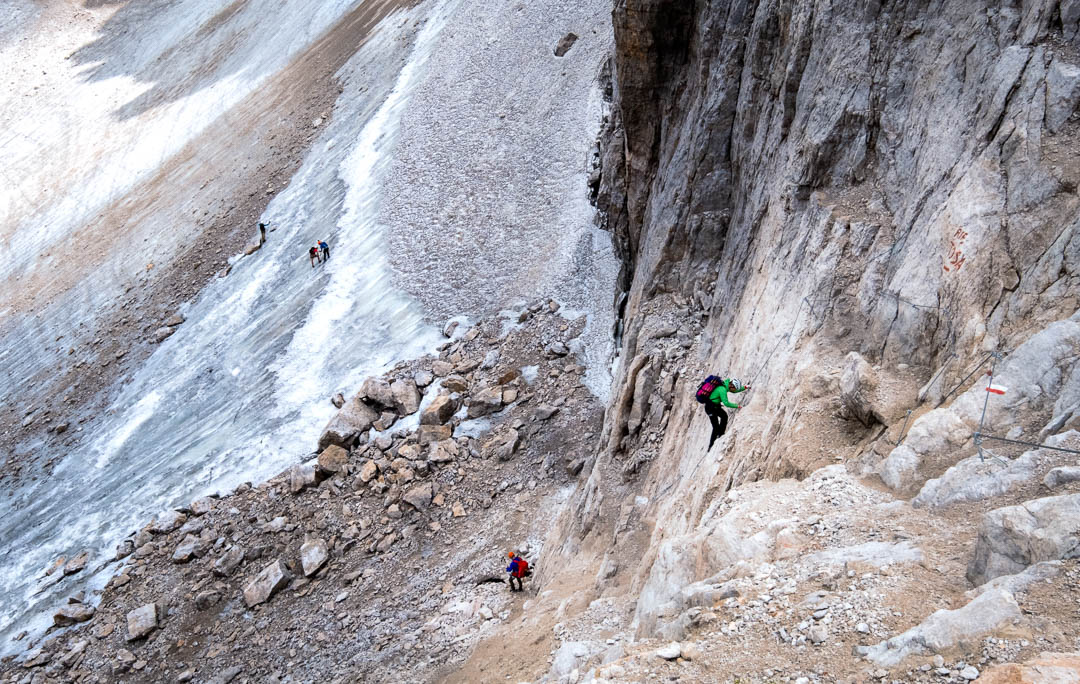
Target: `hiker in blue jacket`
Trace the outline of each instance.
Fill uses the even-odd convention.
[[[712,431],[709,443],[709,450],[713,446],[714,442],[726,432],[728,417],[723,407],[739,410],[739,405],[729,401],[729,395],[743,392],[751,388],[743,385],[738,379],[730,378],[720,378],[716,376],[709,376],[698,390],[698,400],[703,404],[712,426]]]

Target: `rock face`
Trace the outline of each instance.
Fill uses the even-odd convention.
[[[985,515],[979,529],[973,558],[968,567],[967,579],[977,585],[1000,576],[1018,573],[1036,562],[1080,557],[1080,493],[1040,499],[995,510]]]
[[[268,601],[274,593],[285,586],[291,580],[291,576],[284,562],[280,560],[275,560],[246,585],[243,591],[245,603],[249,608]]]

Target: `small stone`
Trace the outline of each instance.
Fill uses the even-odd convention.
[[[869,634],[870,630],[869,625],[864,622],[860,622],[855,626],[855,630],[860,633],[865,634]]]
[[[973,666],[969,665],[961,670],[960,675],[963,678],[970,681],[976,680],[979,676],[979,670]]]
[[[127,613],[127,641],[133,641],[142,638],[146,636],[157,627],[157,606],[151,602]]]
[[[548,345],[545,349],[545,353],[550,357],[563,357],[569,354],[569,350],[566,345],[559,341],[557,341]]]
[[[571,461],[566,465],[566,469],[567,473],[571,476],[576,476],[581,473],[585,462],[581,459],[576,459]]]
[[[388,533],[376,545],[376,551],[381,552],[387,552],[397,540],[397,535],[394,533]]]
[[[468,411],[468,416],[471,418],[483,417],[499,411],[503,405],[503,395],[501,387],[496,386],[482,390],[474,395],[471,400]]]
[[[453,370],[453,365],[448,362],[440,360],[432,362],[432,373],[437,377],[444,377],[451,374]]]
[[[375,461],[371,460],[367,460],[361,467],[359,475],[360,479],[363,483],[368,483],[376,477],[378,473],[378,467]]]
[[[321,539],[313,539],[305,542],[301,547],[300,552],[302,569],[305,577],[309,577],[315,574],[328,560],[328,548],[326,542]]]
[[[433,381],[434,377],[432,373],[428,371],[421,370],[416,372],[413,377],[415,383],[419,388],[424,388],[430,385]]]
[[[334,407],[339,409],[343,407],[345,403],[345,399],[342,393],[337,393],[331,398],[331,402]]]
[[[88,621],[94,617],[95,611],[94,607],[79,603],[62,606],[53,616],[54,625],[60,627],[68,626]]]
[[[534,409],[532,414],[534,420],[543,421],[547,420],[554,416],[559,411],[558,407],[545,404],[541,404]]]
[[[111,635],[115,630],[115,623],[102,623],[95,626],[92,632],[93,636],[98,639],[104,639]]]
[[[451,509],[453,517],[458,518],[463,517],[467,514],[463,506],[460,502],[456,502],[452,505]]]
[[[211,497],[201,497],[191,502],[189,508],[193,516],[201,516],[213,510],[216,500]]]
[[[272,533],[279,533],[285,530],[285,529],[288,524],[288,518],[284,516],[277,516],[266,525],[266,531]]]
[[[317,460],[319,469],[323,475],[329,477],[346,471],[348,463],[348,451],[341,447],[334,445],[330,445],[320,453]]]
[[[429,482],[410,489],[403,497],[404,501],[420,511],[425,511],[430,507],[432,499],[434,495],[434,485]]]
[[[171,558],[173,563],[187,563],[197,556],[200,555],[203,549],[203,543],[201,538],[189,533],[176,548]]]
[[[212,590],[207,590],[196,595],[195,600],[195,605],[198,610],[205,610],[211,607],[220,601],[221,595],[218,591]]]
[[[289,486],[291,493],[297,494],[307,487],[317,484],[316,474],[313,468],[300,465],[296,465],[289,469],[288,476]]]
[[[444,440],[449,439],[453,436],[453,430],[451,426],[447,425],[421,425],[418,431],[418,440],[420,445],[425,446],[432,443]]]
[[[827,628],[824,625],[818,624],[812,627],[809,631],[808,636],[811,642],[815,644],[822,644],[827,641],[829,636]]]
[[[158,534],[167,534],[179,528],[187,520],[187,516],[175,510],[169,510],[158,514],[151,523],[148,528],[151,533]]]
[[[86,549],[67,561],[63,567],[63,575],[68,576],[82,571],[86,566],[88,562],[90,553]]]
[[[676,642],[673,642],[665,646],[654,651],[653,655],[658,658],[666,660],[674,660],[680,657],[682,650],[680,644]]]
[[[270,564],[245,587],[243,593],[245,602],[249,608],[267,601],[276,592],[285,586],[291,580],[291,575],[282,560],[278,559]]]
[[[456,442],[450,439],[445,440],[441,440],[431,445],[427,458],[427,462],[439,464],[453,462],[459,454],[459,448]]]
[[[215,575],[224,576],[230,576],[244,559],[245,555],[245,551],[242,546],[234,545],[214,563],[213,571]]]

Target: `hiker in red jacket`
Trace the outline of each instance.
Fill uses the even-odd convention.
[[[510,563],[505,571],[510,574],[509,581],[511,591],[523,591],[523,578],[530,574],[528,562],[513,551],[508,553]],[[514,582],[515,578],[517,581],[518,589],[514,589]]]

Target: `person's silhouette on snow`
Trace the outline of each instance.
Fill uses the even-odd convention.
[[[704,405],[704,409],[709,418],[712,428],[709,444],[709,450],[713,446],[714,442],[726,432],[728,417],[723,407],[739,409],[740,405],[729,402],[728,395],[750,390],[750,386],[743,386],[739,380],[732,378],[722,378],[710,375],[699,388],[697,394],[697,400]]]

